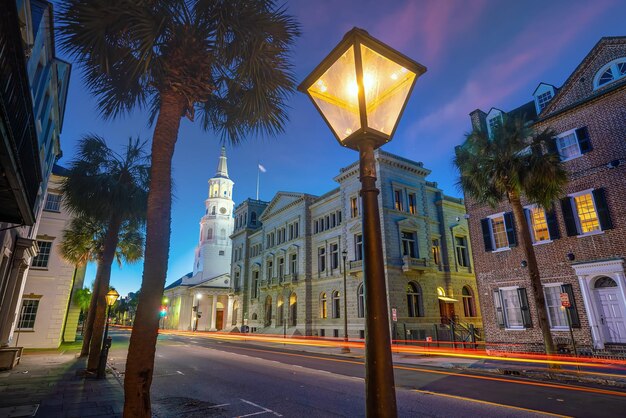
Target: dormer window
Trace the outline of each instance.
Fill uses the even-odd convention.
[[[543,93],[537,97],[537,103],[540,110],[540,111],[544,109],[552,97],[552,92],[550,91],[546,91],[548,92]]]
[[[594,78],[594,89],[597,89],[620,79],[626,77],[626,57],[622,57],[612,61],[601,68],[596,74]]]
[[[497,128],[502,125],[502,118],[503,112],[497,109],[492,108],[486,117],[486,121],[488,133],[491,138],[497,129]]]
[[[534,100],[537,114],[541,113],[547,106],[554,96],[555,96],[556,90],[555,86],[541,82],[538,86],[533,93]]]

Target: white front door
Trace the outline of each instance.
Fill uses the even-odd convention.
[[[599,305],[600,325],[606,343],[626,343],[626,317],[622,308],[623,304],[619,297],[618,287],[609,287],[607,288],[599,288],[595,290]]]

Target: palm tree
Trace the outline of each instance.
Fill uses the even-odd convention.
[[[89,262],[98,262],[101,257],[103,242],[106,232],[106,224],[85,216],[79,216],[72,219],[68,228],[64,230],[61,245],[61,254],[64,259],[78,267],[83,267]],[[144,242],[140,224],[136,222],[123,222],[121,229],[120,236],[115,253],[115,258],[120,268],[124,260],[127,264],[139,261],[143,256],[143,248]],[[88,355],[95,316],[97,297],[92,297],[90,289],[81,289],[89,292],[88,307],[81,308],[81,313],[87,312],[87,319],[83,323],[83,341],[80,356]],[[98,288],[100,284],[94,283],[94,290]],[[96,271],[96,277],[103,276]],[[100,268],[99,262],[96,269]]]
[[[89,344],[88,370],[96,370],[98,365],[106,314],[106,303],[105,296],[109,288],[111,268],[125,223],[136,225],[144,219],[146,208],[149,166],[143,149],[144,145],[137,139],[129,139],[124,155],[119,155],[108,148],[104,139],[96,135],[86,135],[79,142],[77,156],[70,164],[68,176],[64,179],[62,188],[65,207],[78,218],[87,218],[102,226],[101,238],[95,252],[98,265],[95,281],[94,295],[95,307],[92,311],[94,316],[92,332]]]
[[[555,134],[550,131],[534,132],[523,118],[504,118],[503,122],[494,128],[491,136],[483,130],[476,129],[467,135],[464,143],[456,149],[456,156],[454,162],[460,173],[459,185],[467,195],[479,203],[485,203],[494,207],[506,199],[510,203],[526,258],[530,281],[538,318],[538,323],[542,333],[547,354],[553,354],[555,349],[550,330],[541,279],[527,220],[521,201],[523,196],[529,201],[547,209],[552,208],[552,202],[562,194],[562,190],[567,181],[567,175],[557,154],[546,152]]]
[[[105,118],[112,118],[136,108],[149,106],[152,110],[151,121],[156,119],[152,145],[152,166],[147,218],[146,246],[141,296],[131,337],[125,377],[125,416],[150,416],[150,391],[159,318],[158,312],[166,276],[170,240],[171,194],[171,162],[181,120],[184,116],[194,121],[196,110],[200,115],[203,128],[215,131],[223,139],[237,144],[249,134],[275,134],[281,132],[287,119],[285,101],[296,85],[289,60],[289,49],[299,34],[299,24],[271,0],[67,0],[61,8],[60,27],[62,47],[82,65],[84,80],[98,100],[99,109]]]
[[[74,303],[78,306],[80,310],[79,319],[82,324],[81,330],[81,334],[84,339],[85,323],[85,313],[87,313],[91,303],[92,299],[92,291],[88,288],[83,288],[77,290],[74,295],[73,299]]]

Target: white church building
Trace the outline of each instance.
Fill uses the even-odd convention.
[[[230,236],[233,232],[234,222],[233,216],[234,204],[232,197],[234,182],[229,178],[225,148],[222,146],[216,173],[209,181],[208,196],[205,202],[205,213],[200,222],[199,240],[195,252],[193,271],[177,280],[164,289],[164,304],[166,315],[163,321],[163,327],[167,329],[209,331],[232,329],[233,296],[230,284],[230,271],[232,247]]]

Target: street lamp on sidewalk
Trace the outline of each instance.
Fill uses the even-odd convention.
[[[299,86],[298,90],[307,94],[330,128],[340,145],[359,151],[361,192],[363,211],[364,288],[366,299],[366,410],[369,417],[397,417],[389,325],[389,318],[379,213],[374,150],[391,140],[408,99],[418,77],[426,71],[425,67],[374,38],[362,29],[354,28],[347,33],[342,40]]]
[[[344,309],[344,345],[341,351],[343,353],[350,353],[350,349],[348,343],[348,322],[347,299],[347,290],[346,267],[347,251],[345,248],[342,252],[343,262],[343,286],[344,306],[343,311]]]
[[[115,289],[111,289],[105,296],[107,307],[106,319],[104,335],[100,356],[97,375],[97,379],[101,379],[105,377],[105,371],[109,348],[110,348],[111,344],[110,337],[109,339],[108,335],[110,312],[111,308],[115,303],[119,297],[119,293]]]

